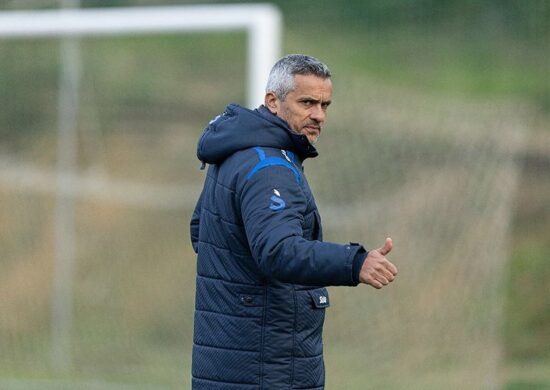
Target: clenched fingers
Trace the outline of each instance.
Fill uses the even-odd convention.
[[[371,257],[368,256],[363,265],[360,275],[360,280],[364,283],[366,283],[378,289],[388,285],[390,283],[395,279],[397,272],[397,268],[384,257],[377,253],[371,253]]]
[[[391,272],[394,277],[397,275],[398,271],[397,267],[393,264],[390,261],[386,260],[386,268],[387,268],[389,272]]]
[[[368,284],[377,289],[381,289],[384,285],[380,282],[377,280],[369,280],[371,281],[367,281],[367,285]]]

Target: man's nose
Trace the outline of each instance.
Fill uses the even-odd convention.
[[[326,113],[321,104],[320,104],[313,106],[311,113],[310,118],[318,122],[318,123],[322,123],[325,121]]]

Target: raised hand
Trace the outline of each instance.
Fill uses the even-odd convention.
[[[375,288],[379,289],[391,283],[395,278],[398,272],[397,268],[385,257],[392,250],[393,244],[392,239],[388,237],[383,247],[369,251],[367,258],[366,258],[360,271],[359,279],[361,283],[368,284]]]

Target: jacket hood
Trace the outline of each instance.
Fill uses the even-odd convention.
[[[203,163],[218,164],[237,151],[257,146],[278,148],[295,152],[301,160],[310,157],[316,157],[318,153],[314,146],[310,144],[305,135],[293,133],[285,121],[273,114],[266,108],[262,106],[254,110],[250,110],[235,104],[229,104],[222,114],[213,119],[205,129],[198,143],[197,156]]]

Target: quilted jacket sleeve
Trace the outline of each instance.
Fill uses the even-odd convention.
[[[365,251],[360,245],[342,245],[333,243],[307,240],[303,238],[302,226],[307,204],[307,200],[302,188],[294,173],[286,167],[272,166],[261,170],[244,181],[240,195],[241,213],[247,237],[252,254],[265,276],[283,282],[307,285],[357,285],[357,277],[354,273],[353,266],[354,259],[359,251]]]

